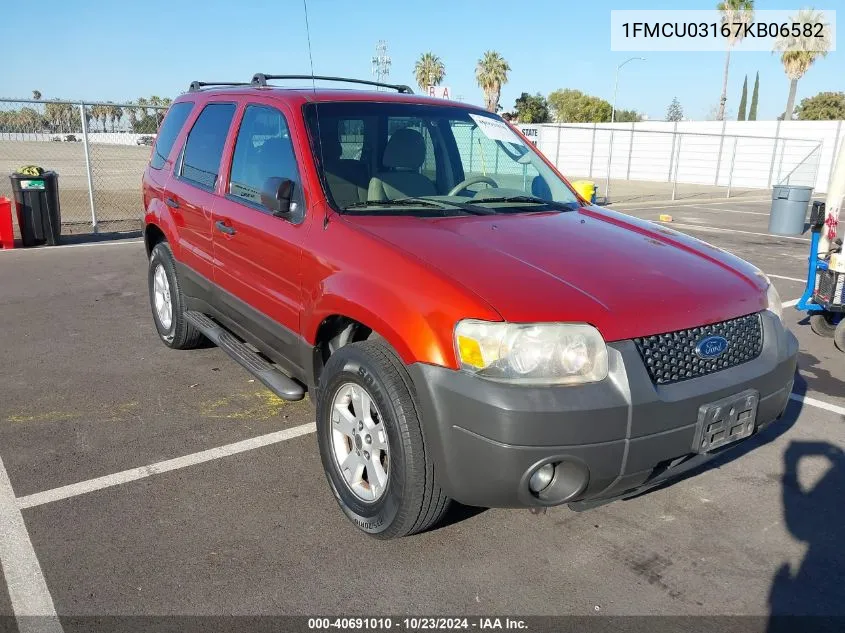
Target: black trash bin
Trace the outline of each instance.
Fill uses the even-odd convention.
[[[14,173],[10,176],[19,227],[23,246],[28,247],[41,244],[58,245],[61,235],[61,219],[58,183],[58,174],[52,171],[46,171],[37,176]]]

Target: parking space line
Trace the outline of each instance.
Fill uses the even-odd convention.
[[[671,227],[679,227],[699,230],[707,232],[722,232],[743,234],[779,239],[791,240],[805,242],[809,243],[811,239],[792,236],[778,235],[774,235],[767,233],[754,232],[735,229],[712,227],[705,225],[684,224],[680,223],[654,221],[654,223],[660,224]]]
[[[800,297],[799,299],[787,300],[789,301],[782,302],[782,308],[792,307],[796,305],[797,305],[800,300]]]
[[[180,457],[100,477],[17,498],[17,508],[21,509],[30,508],[96,491],[167,472],[218,459],[316,432],[316,423],[308,423],[302,425]]]
[[[17,506],[13,489],[1,457],[0,459],[0,536],[0,565],[5,578],[13,612],[17,620],[17,626],[20,633],[62,633],[62,628],[50,593],[27,530],[20,510]]]
[[[845,416],[845,407],[838,406],[803,395],[792,393],[790,395],[790,399],[835,413]]]
[[[792,281],[803,283],[806,282],[806,278],[802,279],[803,278],[797,278],[779,275],[769,273],[765,273],[768,277],[773,278]]]

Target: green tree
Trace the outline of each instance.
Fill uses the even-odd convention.
[[[605,100],[598,97],[587,95],[578,90],[570,89],[560,89],[550,93],[547,100],[556,122],[609,122],[611,118],[612,108],[611,104]]]
[[[42,92],[36,89],[32,91],[32,99],[37,101],[41,100],[42,96]]]
[[[790,22],[800,24],[824,24],[822,37],[807,37],[803,36],[797,37],[790,35],[786,37],[779,37],[775,43],[775,51],[781,52],[781,60],[786,74],[790,81],[790,88],[786,107],[783,118],[790,121],[793,117],[794,107],[798,81],[819,58],[826,56],[830,48],[830,25],[826,21],[823,12],[812,9],[801,9],[796,16],[789,17]]]
[[[802,99],[797,109],[798,120],[841,120],[845,119],[845,92],[822,92],[812,97]]]
[[[739,111],[737,119],[738,121],[742,121],[746,120],[746,110],[748,93],[747,78],[747,74],[744,80],[740,102],[739,107]]]
[[[441,84],[446,75],[445,66],[439,57],[432,52],[428,52],[421,55],[415,65],[414,72],[416,81],[421,90],[425,90],[430,86],[436,86]]]
[[[17,112],[16,119],[16,125],[19,132],[38,132],[42,130],[44,126],[44,119],[35,109],[28,107],[23,107]]]
[[[750,121],[757,121],[757,116],[759,93],[759,70],[756,75],[749,112],[748,119]]]
[[[676,122],[683,120],[683,109],[677,97],[674,97],[667,109],[666,119],[667,121]]]
[[[109,102],[109,105],[106,106],[107,110],[107,117],[111,124],[111,132],[116,132],[116,123],[122,118],[123,114],[123,109],[116,105]]]
[[[549,111],[546,99],[539,92],[534,95],[524,92],[516,99],[514,108],[517,120],[522,123],[545,123],[549,121]]]
[[[642,115],[635,110],[623,110],[617,109],[615,115],[615,122],[638,122],[642,121]]]
[[[735,25],[740,24],[744,25],[753,21],[754,0],[724,0],[718,3],[717,8],[720,12],[722,17],[722,23],[730,26],[730,34],[727,40],[727,49],[723,80],[723,84],[718,113],[717,120],[724,120],[727,95],[731,50],[744,36],[743,30]]]
[[[488,111],[495,112],[499,111],[499,102],[502,86],[507,83],[510,67],[504,58],[497,51],[487,51],[478,61],[476,69],[476,79],[479,86],[483,91],[485,99],[485,106]]]

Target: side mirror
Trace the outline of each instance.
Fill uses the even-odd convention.
[[[261,193],[261,204],[270,210],[278,217],[288,217],[295,209],[296,203],[292,201],[294,188],[294,184],[292,180],[286,178],[276,177],[272,177],[267,179]]]

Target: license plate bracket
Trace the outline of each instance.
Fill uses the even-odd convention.
[[[753,434],[756,427],[756,418],[759,401],[759,394],[756,390],[750,389],[699,407],[698,420],[693,446],[694,452],[705,453],[748,437]]]

